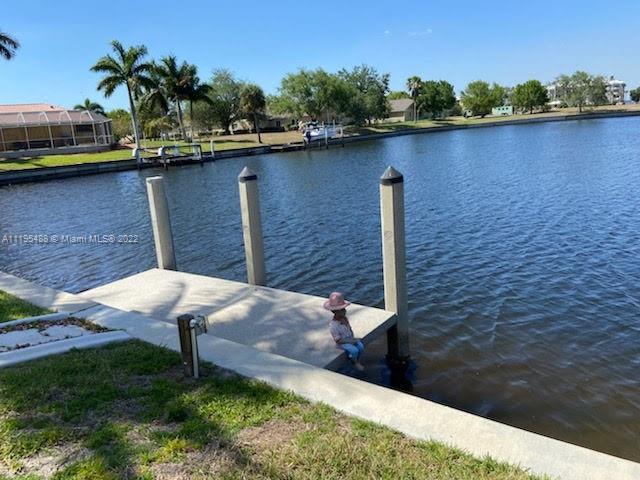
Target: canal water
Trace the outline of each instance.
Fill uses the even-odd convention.
[[[0,244],[0,269],[54,287],[77,292],[153,267],[155,260],[144,182],[145,176],[165,174],[180,270],[244,281],[244,259],[236,176],[246,163],[259,175],[269,284],[274,287],[324,296],[334,290],[343,291],[349,300],[381,307],[383,298],[379,214],[379,177],[390,163],[405,175],[408,279],[415,367],[413,391],[417,395],[533,431],[631,459],[640,460],[640,117],[485,128],[392,138],[325,150],[249,157],[161,171],[126,172],[0,188],[0,235],[59,235],[57,244]],[[367,379],[385,383],[383,338],[367,351]],[[129,235],[132,243],[59,243],[87,235]]]

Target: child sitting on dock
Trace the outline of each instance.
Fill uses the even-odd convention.
[[[324,308],[333,312],[334,316],[330,324],[330,332],[334,340],[338,346],[347,352],[349,358],[353,363],[356,369],[360,371],[364,370],[364,366],[360,361],[360,357],[364,350],[364,345],[360,339],[355,337],[352,329],[346,314],[346,309],[351,303],[346,301],[340,292],[333,292],[324,304]]]

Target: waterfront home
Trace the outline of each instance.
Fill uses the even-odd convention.
[[[389,101],[390,111],[389,116],[387,120],[400,122],[405,121],[414,121],[414,101],[411,99],[398,99]]]
[[[280,132],[285,131],[286,127],[296,123],[294,116],[290,114],[276,115],[266,114],[268,115],[262,115],[258,120],[261,132]],[[231,129],[236,133],[249,132],[253,132],[254,126],[252,119],[241,119],[234,122]]]
[[[0,105],[0,156],[5,158],[62,153],[91,152],[109,149],[114,140],[111,120],[103,115],[90,111],[70,110],[60,106],[43,103],[32,103],[30,104],[12,104]]]

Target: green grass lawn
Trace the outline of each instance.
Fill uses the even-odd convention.
[[[421,119],[416,122],[410,121],[404,122],[382,123],[369,126],[359,127],[349,127],[345,128],[345,132],[353,134],[368,134],[383,133],[422,128],[435,128],[447,126],[459,126],[508,121],[523,119],[532,119],[545,116],[554,116],[547,114],[541,114],[527,115],[515,114],[517,115],[494,117],[487,117],[483,118],[477,117],[470,118],[458,117],[452,117],[434,120],[428,119]]]
[[[46,167],[51,167],[89,163],[97,163],[121,160],[132,159],[132,150],[127,148],[123,148],[104,152],[38,156],[15,159],[0,159],[0,172],[39,168]],[[258,146],[258,143],[250,140],[215,140],[215,147],[217,151]],[[142,156],[152,156],[156,155],[155,149],[162,145],[174,145],[175,142],[148,141],[143,145],[149,148],[154,148],[153,152],[146,153]],[[203,152],[210,152],[210,146],[209,142],[201,142]]]
[[[55,155],[51,155],[14,159],[0,160],[0,172],[4,171],[17,170],[80,164],[89,163],[106,162],[133,158],[129,149],[118,149],[104,152]]]
[[[44,309],[31,304],[0,290],[0,323],[26,317],[41,315],[51,313],[51,310]]]
[[[414,441],[390,430],[342,415],[327,406],[310,404],[294,395],[207,365],[203,367],[204,377],[199,381],[183,378],[178,354],[137,340],[98,349],[75,351],[59,356],[0,370],[0,479],[108,480],[127,479],[348,479],[533,479],[525,472],[487,458],[480,460],[438,443]]]

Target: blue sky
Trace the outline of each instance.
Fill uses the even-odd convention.
[[[424,78],[449,80],[459,92],[470,80],[481,79],[511,85],[534,77],[546,82],[558,75],[580,69],[624,79],[632,89],[640,84],[640,64],[637,60],[640,31],[636,26],[640,13],[640,1],[620,0],[611,4],[600,1],[458,1],[438,2],[405,0],[401,2],[326,0],[315,2],[267,0],[221,1],[146,1],[8,0],[3,2],[0,29],[17,37],[22,46],[13,62],[0,61],[0,103],[45,102],[72,106],[88,96],[109,108],[126,107],[126,97],[121,90],[106,100],[95,88],[100,76],[88,70],[98,57],[108,52],[110,39],[118,39],[125,44],[145,44],[154,58],[170,53],[197,65],[202,78],[209,78],[214,68],[227,67],[243,79],[258,83],[269,93],[275,93],[282,75],[302,67],[322,67],[330,71],[366,62],[382,72],[390,72],[392,89],[403,89],[405,78],[416,73]]]

